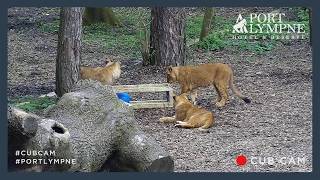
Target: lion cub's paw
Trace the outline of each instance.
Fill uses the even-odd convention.
[[[164,123],[174,123],[176,121],[174,117],[163,117],[159,119],[159,122]]]
[[[176,121],[177,125],[176,123],[174,127],[183,127],[181,126],[188,124],[186,122],[180,121]]]
[[[199,131],[203,133],[209,133],[210,132],[209,129],[205,129],[200,127],[201,128],[198,128]]]
[[[159,119],[159,122],[163,123],[167,121],[165,120],[168,118],[165,117],[163,117]]]
[[[218,108],[222,108],[221,107],[225,106],[225,103],[217,102],[215,104]]]

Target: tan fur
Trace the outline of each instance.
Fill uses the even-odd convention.
[[[217,91],[218,97],[216,102],[216,106],[221,107],[225,105],[229,98],[227,89],[228,91],[229,85],[233,92],[247,103],[250,103],[250,99],[242,95],[238,89],[235,86],[233,82],[233,72],[230,66],[226,64],[218,63],[214,63],[212,64],[203,64],[195,66],[168,67],[167,72],[167,81],[170,83],[178,82],[181,87],[181,93],[191,93],[191,97],[193,104],[196,104],[196,98],[197,94],[196,89],[200,87],[205,87],[213,85]]]
[[[210,112],[202,108],[197,107],[193,105],[192,105],[191,101],[190,103],[186,94],[183,94],[178,96],[174,96],[175,116],[171,117],[166,117],[160,118],[159,122],[168,123],[176,123],[174,127],[191,128],[197,128],[202,131],[209,128],[213,126],[214,120],[213,113]]]
[[[108,85],[112,84],[114,80],[119,78],[121,73],[120,64],[119,62],[113,62],[109,61],[106,65],[105,67],[81,67],[80,69],[80,73],[81,79],[90,79],[99,81],[104,85]]]

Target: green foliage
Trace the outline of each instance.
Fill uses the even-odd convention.
[[[137,58],[141,58],[141,38],[143,34],[142,30],[149,29],[151,20],[150,15],[150,9],[146,8],[113,8],[114,13],[119,19],[121,23],[121,27],[113,27],[106,24],[93,24],[89,26],[84,26],[83,33],[83,40],[84,44],[88,44],[102,46],[106,51],[118,54],[123,56]],[[267,34],[256,34],[256,40],[236,39],[232,39],[232,27],[235,22],[235,18],[228,17],[216,16],[213,20],[212,28],[207,37],[203,41],[195,43],[190,47],[193,49],[200,49],[208,51],[215,51],[224,49],[239,50],[244,50],[256,53],[263,53],[271,50],[275,47],[277,43],[284,41],[282,40],[279,41],[270,39],[266,39],[262,38]],[[202,26],[203,17],[203,13],[199,11],[200,12],[187,16],[186,27],[186,35],[187,41],[193,42],[195,39],[199,38]],[[309,10],[306,8],[293,8],[297,18],[294,21],[284,22],[289,24],[300,23],[304,23],[306,32],[309,33]],[[44,32],[57,33],[59,29],[59,20],[55,20],[50,23],[39,23],[39,29]],[[258,30],[256,26],[254,30]]]
[[[201,30],[202,26],[203,16],[188,16],[186,22],[186,37],[190,39],[192,39],[199,38],[199,37]]]
[[[222,17],[216,16],[213,22],[212,28],[207,37],[203,40],[197,43],[192,45],[192,48],[196,48],[208,51],[216,51],[224,49],[234,50],[236,51],[243,50],[259,54],[269,51],[276,47],[277,43],[287,40],[275,40],[265,37],[272,35],[277,35],[274,33],[259,33],[255,34],[255,39],[233,39],[232,28],[235,20],[228,17]],[[203,15],[197,15],[188,17],[186,30],[187,40],[192,40],[199,37],[202,25]],[[285,23],[293,25],[294,24],[301,23],[305,24],[305,30],[308,34],[309,30],[309,22],[307,21],[309,16],[308,14],[308,10],[303,9],[299,9],[298,14],[299,19],[295,21],[286,21]],[[259,30],[257,26],[252,26],[254,27],[253,31]],[[253,22],[254,25],[259,22]]]
[[[204,40],[199,42],[196,44],[198,48],[207,50],[208,51],[220,50],[226,47],[227,43],[224,40],[224,36],[223,34],[213,33],[214,34],[209,34]]]
[[[48,23],[42,22],[38,23],[38,27],[40,31],[48,33],[57,33],[59,30],[59,26],[60,20],[55,20],[53,21]]]
[[[259,54],[261,54],[267,51],[269,51],[273,49],[275,47],[276,43],[275,41],[267,40],[258,40],[254,41],[242,40],[234,40],[229,42],[231,47],[235,47],[240,50],[243,50],[256,53]]]
[[[89,26],[84,26],[84,31],[83,42],[89,44],[98,44],[103,46],[103,48],[109,51],[127,56],[136,57],[139,55],[139,48],[137,34],[134,30],[125,28],[117,27],[111,27],[105,24],[93,24]]]
[[[307,8],[299,8],[297,14],[300,22],[301,21],[309,21],[309,9]]]
[[[28,96],[24,96],[22,97],[17,97],[13,99],[9,100],[9,104],[21,109],[28,112],[38,112],[52,105],[56,104],[57,100],[57,98],[47,97],[48,96],[42,97],[36,97]]]
[[[119,19],[121,26],[117,27],[113,27],[109,25],[104,23],[100,23],[92,24],[88,26],[83,26],[83,43],[88,44],[101,46],[107,51],[129,57],[140,57],[140,47],[141,47],[139,38],[140,36],[140,22],[144,21],[149,23],[150,19],[150,10],[143,8],[113,8],[114,13]],[[47,23],[43,22],[38,24],[39,31],[50,33],[58,33],[59,29],[59,20],[57,20]]]
[[[239,50],[243,50],[256,53],[257,54],[261,54],[267,51],[271,50],[275,47],[276,43],[274,40],[256,40],[236,39],[230,39],[224,38],[226,37],[222,35],[210,34],[209,36],[202,41],[198,42],[196,45],[197,48],[202,49],[208,51],[215,51],[225,49],[223,48],[239,51]]]
[[[132,29],[136,29],[141,21],[146,21],[150,22],[151,18],[150,9],[145,8],[141,7],[131,8],[127,8],[121,7],[123,8],[113,8],[114,12],[119,19],[121,23],[125,25],[127,27]]]

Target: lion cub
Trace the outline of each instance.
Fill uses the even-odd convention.
[[[167,82],[170,83],[178,82],[181,87],[181,93],[190,93],[193,104],[196,104],[197,88],[201,87],[214,86],[217,92],[218,96],[216,103],[216,107],[224,107],[229,98],[228,95],[228,88],[230,87],[234,94],[243,100],[247,103],[250,103],[251,101],[248,97],[244,96],[236,87],[234,84],[234,77],[233,72],[230,66],[226,64],[220,63],[214,63],[210,64],[202,64],[193,66],[167,67]]]
[[[214,120],[213,113],[206,110],[205,109],[194,106],[188,99],[187,94],[183,94],[181,95],[172,97],[174,98],[175,116],[171,117],[166,117],[160,118],[159,122],[168,123],[178,123],[174,126],[176,127],[189,128],[197,128],[202,131],[208,131],[205,129],[207,129],[213,126]]]
[[[107,60],[106,61],[106,65],[103,67],[80,67],[80,78],[83,79],[90,79],[99,81],[104,85],[108,85],[112,84],[114,80],[119,78],[121,73],[120,64],[119,62],[114,62]]]

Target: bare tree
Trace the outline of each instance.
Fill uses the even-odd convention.
[[[177,66],[185,64],[186,52],[185,45],[186,47],[185,34],[185,27],[186,13],[184,8],[175,8],[159,7],[155,7],[157,8],[152,8],[151,13],[152,20],[151,21],[150,44],[150,65],[173,65]]]
[[[212,22],[212,18],[214,15],[214,8],[209,7],[207,8],[206,9],[204,15],[203,21],[202,28],[200,36],[200,41],[204,39],[208,34],[210,30]]]
[[[89,7],[85,8],[84,18],[83,20],[85,25],[89,25],[93,23],[101,22],[106,23],[112,26],[118,26],[120,25],[120,21],[119,20],[115,15],[112,9],[113,8],[92,8]]]
[[[79,77],[80,61],[81,46],[82,24],[82,20],[83,8],[73,7],[71,8],[62,8],[60,14],[60,25],[58,37],[58,46],[56,62],[56,94],[60,97],[65,93],[69,92],[74,84],[78,81]]]

